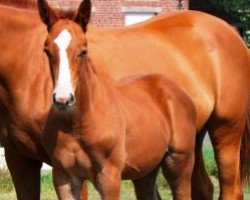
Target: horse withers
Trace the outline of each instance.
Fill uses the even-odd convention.
[[[49,18],[42,18],[48,27],[49,33],[45,43],[45,50],[48,56],[54,85],[53,102],[42,136],[43,145],[50,156],[53,166],[53,176],[55,188],[59,199],[80,199],[81,182],[87,179],[91,180],[104,200],[118,200],[121,179],[132,179],[135,186],[136,194],[138,199],[155,199],[157,193],[154,188],[156,175],[160,166],[171,187],[174,199],[179,200],[189,200],[191,196],[191,180],[194,161],[194,150],[196,134],[196,115],[195,106],[187,94],[165,76],[157,74],[137,75],[124,78],[115,83],[107,77],[99,74],[92,64],[88,56],[87,40],[84,33],[86,29],[86,18],[82,19],[82,12],[87,7],[86,3],[82,3],[74,21],[56,20],[56,15],[51,9],[48,14]],[[148,191],[141,190],[141,184],[148,185]],[[39,7],[44,11],[46,4]]]

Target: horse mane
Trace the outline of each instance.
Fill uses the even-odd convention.
[[[3,5],[11,6],[13,7],[20,8],[24,8],[33,9],[37,8],[37,0],[0,0],[0,4]]]

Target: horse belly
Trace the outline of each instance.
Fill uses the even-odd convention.
[[[144,126],[143,130],[133,134],[135,136],[128,142],[131,143],[126,145],[127,155],[125,166],[122,175],[123,179],[136,179],[142,177],[150,172],[158,166],[168,149],[169,137],[169,133],[168,128],[166,123],[158,121],[159,123],[155,123],[155,126],[149,123],[149,124]]]

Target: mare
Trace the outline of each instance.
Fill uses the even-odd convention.
[[[47,32],[40,19],[37,11],[33,9],[21,8],[0,5],[0,86],[0,140],[5,149],[5,158],[14,183],[18,200],[40,200],[40,170],[43,161],[51,165],[49,157],[42,146],[40,136],[52,101],[51,99],[52,85],[48,65],[47,58],[43,51],[43,45]],[[29,4],[24,4],[23,7],[29,7],[37,4],[29,0]],[[87,199],[86,194],[83,194],[83,199]],[[20,7],[23,1],[18,1]]]
[[[89,25],[86,34],[88,41],[88,54],[93,64],[98,70],[99,74],[105,74],[115,81],[132,74],[157,73],[166,74],[191,97],[196,106],[197,116],[196,126],[197,130],[195,168],[192,183],[195,190],[192,190],[192,199],[213,199],[211,182],[205,170],[201,149],[204,135],[208,130],[214,148],[216,160],[219,172],[220,192],[220,199],[242,199],[242,185],[249,177],[250,164],[249,131],[249,117],[250,63],[249,52],[242,40],[234,30],[225,22],[215,17],[195,11],[183,11],[160,15],[146,22],[124,28],[99,28]],[[43,161],[50,163],[49,159],[40,142],[41,131],[50,106],[51,83],[47,58],[43,51],[44,43],[47,33],[46,28],[40,20],[36,7],[24,6],[29,8],[22,9],[15,6],[17,0],[0,0],[0,4],[8,2],[9,6],[0,5],[0,110],[1,141],[5,147],[7,163],[12,175],[16,188],[18,199],[38,199],[39,193],[40,166]],[[22,3],[30,4],[31,0],[22,0]]]
[[[202,143],[206,132],[208,131],[214,148],[219,173],[220,189],[220,200],[239,200],[243,198],[242,189],[243,182],[248,180],[250,173],[250,81],[250,56],[249,51],[239,35],[225,22],[215,17],[203,13],[192,11],[183,11],[185,12],[171,13],[157,17],[147,22],[126,28],[108,29],[99,29],[89,26],[85,29],[88,43],[88,56],[100,75],[107,76],[116,81],[129,75],[148,73],[158,73],[167,75],[190,96],[195,104],[197,115],[196,127],[199,134],[197,135],[195,169],[193,175],[193,182],[192,199],[213,199],[211,182],[206,173],[202,156]],[[44,0],[39,0],[45,9],[40,9],[41,17],[49,28],[57,17],[48,18],[49,13],[53,13]],[[91,11],[90,0],[84,0],[87,5],[82,12],[84,27],[89,20],[85,20]],[[66,23],[74,18],[59,12],[59,18]]]
[[[194,153],[196,134],[196,113],[194,104],[189,97],[180,88],[167,78],[158,74],[136,75],[127,77],[115,82],[107,76],[99,74],[97,69],[93,66],[88,56],[88,43],[85,35],[86,27],[90,14],[85,15],[90,2],[83,1],[76,16],[70,20],[60,20],[44,1],[40,1],[39,6],[42,18],[48,27],[49,32],[45,44],[45,48],[50,64],[50,70],[54,85],[53,96],[53,105],[50,111],[42,136],[42,142],[52,161],[53,169],[53,181],[59,200],[79,199],[81,189],[81,182],[87,179],[91,180],[101,196],[102,200],[119,200],[121,179],[128,179],[133,180],[137,199],[150,200],[157,198],[157,193],[154,189],[158,166],[162,166],[163,173],[171,187],[174,200],[191,200],[191,183],[194,160]],[[148,186],[141,189],[141,185]]]

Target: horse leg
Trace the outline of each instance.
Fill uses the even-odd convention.
[[[240,171],[240,157],[241,141],[244,131],[245,119],[241,119],[239,120],[216,120],[213,126],[211,126],[209,132],[212,143],[214,148],[215,154],[215,158],[217,163],[219,175],[220,189],[220,198],[218,199],[225,200],[239,200],[243,199],[241,182]]]
[[[159,168],[156,169],[147,175],[142,178],[134,180],[133,181],[134,186],[135,188],[135,192],[137,200],[162,200],[155,184],[157,175],[159,170]]]
[[[213,200],[213,192],[214,190],[213,185],[206,170],[204,163],[202,151],[203,141],[207,130],[203,130],[198,133],[196,137],[195,154],[195,161],[194,168],[192,176],[192,200]]]
[[[174,200],[190,200],[191,198],[191,182],[194,163],[194,150],[192,147],[188,152],[186,149],[172,148],[171,147],[162,162],[162,171],[164,176],[167,180],[169,184],[172,191],[173,197]]]
[[[94,184],[101,196],[101,199],[104,200],[119,200],[120,198],[120,193],[121,175],[121,170],[118,169],[118,168],[108,165],[110,166],[104,166],[102,170],[97,174],[94,180]]]
[[[71,176],[62,169],[57,167],[53,166],[53,181],[56,192],[59,200],[76,200],[84,198],[81,193],[82,186],[82,182],[77,177],[73,177]]]
[[[16,192],[17,198],[19,200],[39,200],[40,198],[40,171],[42,164],[42,162],[32,160],[20,154],[20,152],[16,151],[10,150],[7,148],[5,148],[5,156],[7,164],[13,180]]]

